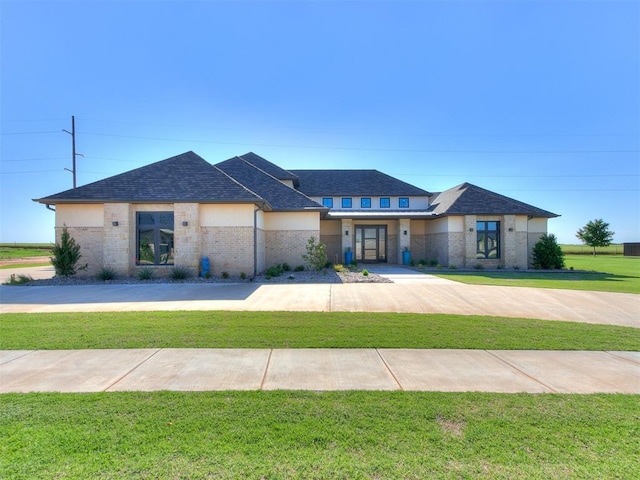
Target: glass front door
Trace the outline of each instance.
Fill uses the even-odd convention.
[[[387,226],[355,226],[355,250],[356,260],[362,262],[387,262],[386,248],[387,238]]]

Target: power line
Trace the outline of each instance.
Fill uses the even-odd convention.
[[[19,135],[29,135],[42,134],[46,134],[59,133],[59,131],[30,131],[28,132],[4,132],[0,133],[0,135],[4,136]]]
[[[564,154],[619,153],[640,153],[640,150],[635,149],[627,150],[457,150],[435,149],[406,149],[363,147],[351,147],[308,145],[274,144],[238,142],[226,142],[207,140],[183,139],[160,137],[150,137],[129,135],[97,133],[93,132],[82,132],[85,135],[135,139],[176,142],[242,146],[255,147],[320,149],[333,150],[366,151],[394,152],[413,153],[459,153],[463,154],[467,153],[476,154]]]

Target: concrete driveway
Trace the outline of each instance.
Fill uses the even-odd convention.
[[[341,284],[263,284],[253,283],[231,284],[194,283],[174,284],[131,284],[67,286],[0,286],[0,313],[25,312],[64,312],[184,310],[299,311],[392,312],[504,316],[626,326],[640,328],[640,295],[602,292],[474,285],[467,285],[455,282],[434,282],[424,279],[397,283]]]

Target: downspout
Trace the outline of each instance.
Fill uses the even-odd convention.
[[[46,208],[54,212],[56,211],[55,208],[52,208],[51,204],[46,204]]]
[[[257,276],[258,260],[257,256],[258,254],[258,237],[257,216],[259,211],[263,210],[263,207],[257,205],[254,211],[254,260],[253,277]]]

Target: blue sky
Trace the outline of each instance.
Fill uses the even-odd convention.
[[[640,241],[640,1],[281,1],[196,2],[136,1],[4,1],[0,2],[1,55],[0,104],[1,242],[53,242],[54,213],[30,200],[72,188],[70,135],[70,115],[76,116],[79,186],[190,150],[214,163],[251,150],[285,168],[377,169],[435,193],[466,181],[562,215],[548,224],[562,243],[578,243],[574,232],[595,217],[609,222],[617,242]]]

